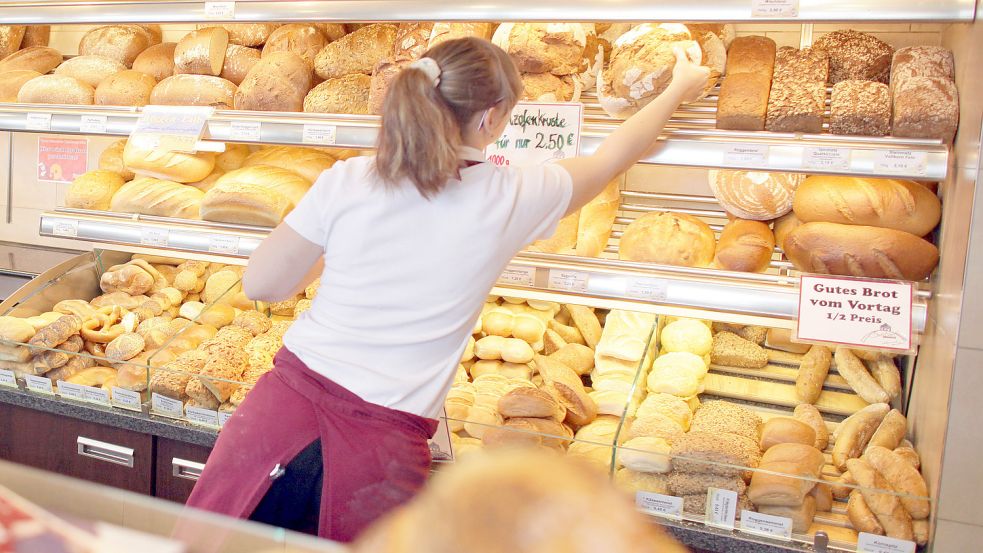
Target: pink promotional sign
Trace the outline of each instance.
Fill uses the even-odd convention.
[[[62,138],[40,137],[38,143],[37,177],[39,181],[69,183],[88,170],[88,140],[84,138]]]

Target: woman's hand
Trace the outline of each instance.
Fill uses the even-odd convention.
[[[689,57],[686,49],[680,45],[673,45],[673,51],[676,56],[676,60],[671,81],[668,88],[684,102],[692,102],[698,100],[707,86],[710,73],[709,68],[693,62]]]

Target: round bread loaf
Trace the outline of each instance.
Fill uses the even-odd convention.
[[[597,38],[592,24],[572,23],[503,23],[496,30],[492,41],[509,54],[519,71],[529,73],[551,73],[555,75],[569,75],[583,73],[595,64],[597,53]]]
[[[802,174],[788,173],[774,173],[755,171],[710,169],[708,173],[708,179],[711,190],[725,211],[739,218],[762,221],[775,219],[791,211],[795,191],[804,178]]]
[[[94,88],[86,83],[70,76],[62,75],[42,75],[27,82],[20,88],[17,98],[18,103],[92,105],[94,98]]]
[[[139,71],[151,76],[158,82],[174,74],[174,54],[177,44],[172,42],[166,42],[154,45],[141,52],[134,61],[132,66],[133,70]]]
[[[522,100],[536,102],[578,102],[582,87],[580,80],[565,76],[556,76],[550,73],[523,73],[521,77],[524,87]]]
[[[68,59],[62,63],[54,70],[54,74],[73,77],[95,88],[105,79],[126,69],[125,65],[113,59],[96,55],[82,55]]]
[[[343,114],[369,114],[369,92],[373,77],[358,73],[337,78],[329,79],[315,87],[305,96],[303,110],[305,112]]]
[[[396,59],[386,60],[377,65],[372,75],[369,89],[368,108],[369,113],[378,115],[382,114],[385,98],[389,87],[404,67],[411,63],[410,58],[400,58]]]
[[[57,50],[43,46],[31,47],[20,50],[0,60],[0,73],[16,70],[32,70],[44,74],[49,72],[57,67],[63,60],[62,54]]]
[[[289,52],[301,57],[312,69],[316,55],[330,42],[314,24],[297,24],[287,24],[278,28],[270,35],[263,48],[262,55],[264,57],[277,52]]]
[[[42,75],[36,71],[28,70],[17,70],[13,71],[8,71],[0,74],[0,102],[9,103],[17,102],[17,97],[20,89],[29,81]]]
[[[219,25],[227,31],[230,43],[247,47],[257,47],[263,45],[267,40],[270,35],[279,25],[275,23],[244,23],[240,24],[225,24]]]
[[[211,106],[220,109],[231,109],[234,104],[234,99],[237,89],[235,84],[225,79],[208,75],[186,74],[178,74],[164,79],[157,84],[151,93],[150,104],[157,105]]]
[[[35,47],[45,47],[49,46],[51,25],[31,25],[26,27],[24,35],[21,43],[20,48],[25,49]]]
[[[253,66],[261,60],[261,52],[255,48],[251,48],[234,44],[229,44],[227,48],[223,68],[219,76],[239,86]]]
[[[769,267],[775,246],[775,238],[773,232],[765,222],[740,219],[735,219],[728,222],[721,232],[716,249],[713,267],[732,271],[749,272],[764,272]]]
[[[66,193],[65,202],[65,207],[95,210],[109,210],[111,198],[125,183],[122,176],[115,172],[106,170],[96,170],[85,173],[73,180]]]
[[[128,140],[122,139],[114,142],[101,153],[99,160],[99,169],[104,170],[111,171],[118,174],[125,180],[132,180],[135,175],[132,171],[126,168],[123,162],[123,153]]]
[[[291,52],[275,52],[265,55],[248,72],[235,96],[234,104],[236,110],[277,111],[299,112],[303,110],[304,99],[312,85],[312,75],[310,66],[299,56]]]
[[[137,26],[149,35],[151,46],[162,43],[163,30],[159,24],[135,24]]]
[[[140,53],[152,45],[152,34],[146,29],[137,25],[108,25],[89,30],[82,38],[79,45],[79,55],[97,55],[112,59],[124,64],[127,68],[132,66],[133,62]]]
[[[126,167],[138,174],[147,175],[160,179],[182,183],[199,181],[208,176],[214,168],[216,154],[209,152],[200,152],[196,154],[150,149],[138,145],[137,141],[129,140],[124,148],[123,159]]]
[[[22,25],[0,25],[0,59],[4,58],[14,53],[20,48],[26,31],[26,27]]]
[[[94,99],[96,105],[137,106],[146,106],[157,83],[152,76],[133,70],[124,70],[103,80],[96,88]]]
[[[209,27],[191,32],[186,35],[177,43],[174,54],[174,74],[193,74],[217,76],[221,74],[229,41],[227,31],[219,27]]]
[[[625,230],[620,242],[619,255],[621,260],[696,267],[708,267],[713,260],[716,240],[713,232],[707,224],[691,215],[669,212],[652,212],[635,219]]]
[[[399,24],[396,37],[396,41],[393,52],[393,59],[405,58],[413,60],[418,59],[426,50],[432,30],[434,24],[430,22],[414,22],[412,23],[403,23]]]
[[[249,155],[242,163],[242,168],[260,165],[273,166],[293,172],[311,183],[315,182],[322,172],[330,168],[336,160],[326,152],[312,148],[287,146],[273,146],[261,149]]]
[[[829,79],[833,84],[846,80],[860,80],[877,81],[887,84],[889,80],[893,53],[891,46],[871,35],[848,29],[830,32],[814,42],[813,48],[826,51],[829,56]]]
[[[397,29],[395,25],[379,23],[366,26],[327,45],[314,58],[314,68],[317,75],[323,79],[337,78],[352,73],[359,73],[370,75],[378,62],[390,56],[395,44]]]

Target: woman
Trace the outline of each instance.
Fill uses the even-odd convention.
[[[322,285],[313,305],[289,329],[272,371],[262,378],[225,426],[188,504],[349,542],[370,522],[411,498],[425,482],[430,464],[428,442],[475,320],[490,289],[510,259],[527,244],[552,234],[563,215],[576,211],[649,151],[679,102],[695,98],[707,83],[707,70],[687,60],[680,49],[669,89],[606,138],[594,155],[532,167],[499,167],[484,161],[483,149],[501,135],[523,88],[519,74],[506,53],[485,40],[467,38],[442,43],[401,73],[388,91],[376,156],[348,159],[325,171],[300,203],[251,256],[242,284],[249,298],[272,302],[294,296],[320,274]]]

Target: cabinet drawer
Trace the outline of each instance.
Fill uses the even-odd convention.
[[[188,444],[164,438],[157,438],[156,466],[155,473],[156,488],[155,495],[161,498],[182,503],[186,501],[191,492],[209,454],[211,449],[207,447]]]

